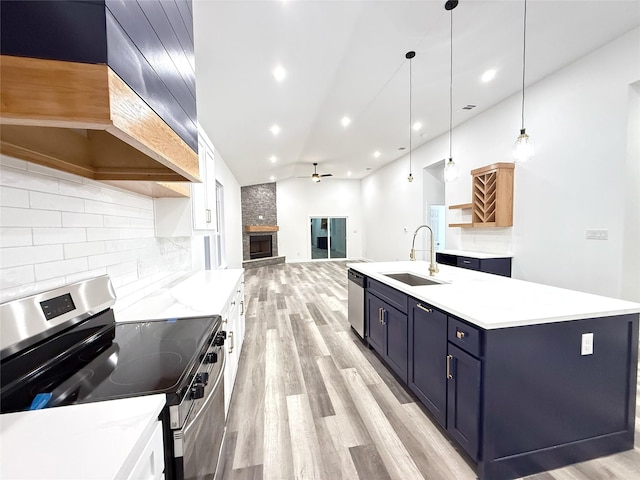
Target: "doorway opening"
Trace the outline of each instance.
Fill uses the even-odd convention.
[[[346,217],[310,217],[310,237],[311,259],[326,259],[347,258],[347,252]]]

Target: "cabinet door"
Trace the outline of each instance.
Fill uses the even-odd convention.
[[[411,299],[409,305],[409,314],[408,385],[425,406],[442,426],[446,426],[446,403],[447,393],[446,366],[447,344],[447,317],[444,313],[434,309],[430,306]]]
[[[215,231],[217,226],[215,217],[216,213],[215,202],[216,198],[215,189],[215,169],[213,148],[202,137],[199,143],[199,161],[202,183],[195,183],[191,185],[192,197],[193,219],[193,228],[196,230],[210,230]]]
[[[365,311],[367,322],[367,338],[369,346],[376,350],[380,355],[384,356],[386,353],[386,329],[382,322],[382,316],[384,308],[386,304],[378,298],[366,291],[365,296]]]
[[[449,342],[447,359],[449,367],[447,409],[447,428],[449,432],[471,457],[475,462],[478,458],[479,430],[480,418],[481,370],[481,361],[453,345]]]
[[[391,306],[387,305],[383,307],[383,326],[386,327],[387,342],[386,347],[386,359],[388,364],[405,383],[407,382],[408,336],[408,324],[407,315]]]

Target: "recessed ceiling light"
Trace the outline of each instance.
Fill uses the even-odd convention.
[[[420,130],[422,127],[422,123],[418,121],[416,121],[413,125],[413,130],[416,131]]]
[[[481,77],[482,82],[488,82],[494,79],[497,73],[495,69],[490,69],[486,71],[485,71]]]
[[[268,159],[273,163],[275,163],[277,161],[277,157],[274,155],[273,155]]]
[[[270,179],[272,182],[276,180],[276,177],[275,176],[271,176]]]
[[[375,151],[373,154],[374,157],[376,158],[380,157],[381,153],[379,151]]]
[[[351,176],[352,174],[352,172],[351,171],[347,171],[347,176]]]
[[[341,125],[342,123],[343,127],[347,127],[351,122],[351,119],[349,117],[345,116],[341,119]]]
[[[279,65],[272,70],[272,74],[274,78],[277,82],[282,82],[286,77],[287,73],[285,69],[280,65]]]
[[[281,129],[280,128],[277,124],[274,124],[270,129],[271,133],[276,136],[279,134]]]

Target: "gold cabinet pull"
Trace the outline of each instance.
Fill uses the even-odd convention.
[[[379,322],[381,325],[382,321],[382,309],[383,308],[379,307]]]
[[[451,355],[447,355],[446,360],[446,371],[447,379],[452,379],[453,377],[451,373],[451,361],[453,358],[453,356]]]
[[[382,312],[382,324],[385,325],[386,325],[386,321],[385,316],[386,318],[386,312],[387,314],[386,309],[385,311],[383,307]]]
[[[418,303],[417,306],[420,309],[428,313],[432,313],[433,310],[429,308],[424,307],[422,304]]]
[[[465,336],[465,332],[460,330],[456,330],[456,337],[459,339],[463,339]]]
[[[228,335],[230,342],[230,346],[229,351],[230,355],[233,351],[234,349],[234,338],[233,331],[229,331]]]
[[[241,303],[241,316],[245,314],[244,309],[244,300],[243,300],[239,303]]]

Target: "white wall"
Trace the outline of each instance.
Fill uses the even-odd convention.
[[[502,253],[512,251],[514,255],[513,277],[522,279],[615,297],[621,296],[623,242],[636,252],[640,245],[637,228],[625,228],[625,179],[628,172],[626,135],[629,112],[629,86],[640,78],[640,28],[630,32],[526,89],[526,126],[536,145],[536,155],[532,163],[516,166],[514,201],[514,227],[501,229],[447,229],[447,247]],[[405,157],[363,179],[362,186],[366,237],[364,256],[376,260],[406,259],[411,237],[402,231],[405,224],[411,231],[424,217],[422,210],[422,176],[418,175],[411,185],[406,180],[409,160]],[[460,179],[446,185],[446,204],[468,203],[471,199],[471,169],[497,162],[511,162],[511,147],[520,129],[520,98],[518,94],[456,128],[453,133],[453,156],[460,169]],[[444,135],[412,152],[414,171],[432,164],[448,156],[448,136]],[[585,239],[585,229],[609,229],[609,241],[598,241]],[[449,211],[450,223],[458,220],[459,211]],[[626,218],[633,223],[639,218]]]
[[[357,259],[362,257],[362,243],[363,235],[360,181],[353,180],[326,179],[315,185],[307,179],[289,179],[276,184],[277,206],[277,212],[279,229],[278,236],[278,247],[279,255],[286,256],[286,262],[307,261],[311,259],[310,240],[310,217],[347,217],[347,255],[349,259]]]
[[[0,303],[104,274],[109,274],[118,296],[117,307],[122,308],[144,295],[146,289],[170,282],[191,268],[191,243],[189,237],[159,238],[154,237],[154,212],[152,199],[87,179],[5,156],[0,156]]]
[[[228,268],[242,268],[242,227],[241,204],[241,191],[240,186],[224,160],[216,150],[215,162],[216,168],[216,179],[224,188],[224,198],[225,236],[225,245],[227,265]]]

